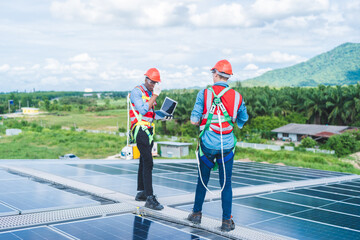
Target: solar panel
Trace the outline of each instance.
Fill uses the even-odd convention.
[[[9,210],[4,209],[3,212],[0,208],[1,215],[11,215],[15,214],[19,211],[23,213],[48,210],[58,209],[82,206],[96,205],[100,204],[100,202],[68,192],[57,189],[48,185],[30,180],[26,177],[19,176],[15,179],[4,179],[0,180],[0,187],[1,191],[0,196],[0,201],[8,206],[14,208]],[[19,210],[14,212],[14,209]]]
[[[333,226],[325,225],[320,223],[312,222],[285,216],[268,221],[259,222],[250,226],[256,228],[263,230],[298,239],[303,239],[330,240],[339,240],[350,239],[354,240],[356,239],[360,239],[360,234],[359,232],[348,229],[341,228]]]
[[[325,206],[323,206],[320,208],[327,209],[344,213],[346,213],[354,215],[360,216],[360,206],[358,205],[349,204],[347,203],[338,202]]]
[[[82,168],[73,167],[72,165],[60,164],[26,164],[23,166],[38,170],[51,173],[55,175],[64,176],[86,176],[91,175],[89,176],[96,175],[104,175],[103,173],[94,171],[86,171]]]
[[[308,196],[300,195],[287,192],[276,192],[278,193],[273,193],[269,194],[261,195],[261,197],[275,199],[292,203],[300,204],[302,205],[309,206],[318,207],[329,204],[334,202],[334,201],[317,198],[312,197]]]
[[[237,198],[233,199],[233,204],[239,204],[244,205],[255,208],[262,209],[276,213],[285,214],[291,214],[309,209],[309,208],[302,206],[296,205],[289,203],[281,202],[273,200],[257,197],[248,197],[246,198]]]
[[[299,189],[290,191],[291,192],[307,195],[312,196],[328,199],[335,200],[344,200],[350,197],[348,196],[337,194],[330,193],[326,192],[318,191],[310,189]]]
[[[306,211],[299,213],[294,214],[294,216],[311,220],[324,223],[330,224],[332,225],[345,227],[350,229],[359,230],[360,230],[360,217],[356,216],[353,216],[340,213],[332,212],[324,210],[316,209],[311,209],[313,210]]]
[[[0,203],[0,216],[4,216],[13,215],[19,214],[19,212],[18,211],[7,206],[4,206],[6,205]]]
[[[37,228],[33,228],[22,230],[13,231],[4,233],[0,233],[0,240],[16,240],[23,239],[50,240],[68,240],[69,238],[64,236],[64,235],[54,231],[47,227],[35,227]]]
[[[360,198],[352,198],[344,200],[344,202],[346,202],[354,204],[360,205]]]
[[[204,239],[196,235],[185,232],[165,225],[154,221],[130,214],[123,214],[125,215],[114,216],[95,219],[53,225],[53,227],[62,231],[76,238],[83,239],[102,239],[106,240],[111,239],[113,240],[118,239],[167,239]]]
[[[315,187],[311,189],[318,190],[328,192],[339,194],[341,194],[351,196],[360,196],[360,192],[355,191],[351,190],[348,190],[336,188],[332,188],[328,186],[318,186],[320,187]]]
[[[359,219],[360,215],[360,199],[359,195],[360,181],[352,181],[334,184],[270,193],[255,194],[251,196],[237,197],[233,199],[232,214],[237,225],[243,225],[256,229],[265,230],[291,237],[303,239],[360,239]],[[97,237],[105,239],[145,239],[170,239],[175,238],[196,239],[197,236],[177,230],[165,225],[129,214],[51,225],[46,231],[62,232],[71,238],[92,239]],[[28,167],[47,172],[88,184],[105,188],[133,196],[136,195],[138,163],[109,163],[98,161],[94,163],[86,160],[79,164],[33,164]],[[233,188],[255,185],[272,184],[276,186],[282,186],[275,183],[287,182],[316,179],[349,175],[342,173],[258,163],[250,163],[234,162]],[[20,192],[15,191],[7,200],[4,193],[0,194],[5,200],[17,204],[19,209],[25,212],[42,211],[50,209],[58,209],[79,206],[91,205],[95,203],[78,201],[74,194],[57,196],[55,192],[60,190],[23,178],[30,182],[8,179],[14,182],[10,185],[0,182],[0,186],[10,193],[19,186]],[[188,194],[195,192],[197,181],[197,164],[179,161],[175,163],[155,162],[153,173],[154,192],[160,198],[177,196],[185,202],[194,201],[188,198]],[[221,219],[222,214],[221,201],[204,202],[203,213],[214,218]],[[209,188],[219,190],[218,171],[212,171],[209,183]],[[193,204],[177,207],[191,212]],[[46,198],[55,205],[43,202],[42,198]],[[242,189],[236,189],[236,194],[240,193]],[[170,201],[175,198],[168,198],[163,202]],[[0,204],[0,216],[2,212]],[[0,180],[2,175],[0,170]]]
[[[76,177],[71,177],[71,179],[81,182],[97,186],[116,191],[133,196],[135,196],[137,192],[137,181],[131,178],[115,176],[113,175],[108,176],[104,175],[105,176],[98,176]],[[154,193],[160,196],[165,197],[177,195],[181,195],[189,193],[181,190],[174,189],[168,186],[164,186],[153,184]]]
[[[21,192],[14,193],[0,194],[0,200],[5,203],[19,210],[24,213],[29,212],[59,209],[74,207],[96,205],[100,204],[100,202],[84,197],[74,194],[56,189],[52,189],[51,188],[47,191]]]

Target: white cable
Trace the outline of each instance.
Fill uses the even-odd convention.
[[[199,177],[203,186],[205,187],[205,189],[213,195],[220,196],[225,186],[226,182],[226,175],[224,159],[223,154],[223,146],[222,129],[222,124],[220,121],[220,113],[218,105],[217,107],[218,119],[220,127],[220,131],[221,147],[221,153],[223,165],[224,175],[224,183],[219,193],[218,194],[214,193],[204,184],[203,179],[201,173],[200,165],[200,161],[198,155],[198,151],[196,150],[195,152],[197,160],[198,169],[199,173]]]
[[[220,193],[222,192],[225,186],[226,182],[226,175],[225,166],[225,162],[223,154],[223,145],[222,128],[222,122],[220,122],[220,116],[219,105],[217,110],[218,114],[218,119],[220,127],[220,131],[221,147],[221,154],[223,166],[224,176],[224,182],[221,190]]]
[[[128,93],[127,98],[127,133],[126,131],[127,137],[126,153],[125,159],[127,159],[128,155],[129,143],[129,134],[130,136],[129,127],[129,117],[130,119],[129,112],[130,97],[130,93]]]

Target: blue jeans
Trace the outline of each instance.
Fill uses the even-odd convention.
[[[225,163],[226,182],[223,190],[221,194],[222,206],[223,213],[222,218],[225,219],[231,219],[232,199],[232,189],[231,182],[233,163],[233,157]],[[208,159],[212,161],[216,158],[221,161],[218,161],[219,171],[219,180],[221,189],[224,183],[224,175],[223,164],[221,160],[221,150],[215,150],[209,149],[201,145],[202,150]],[[202,211],[202,207],[206,194],[206,190],[201,181],[198,175],[197,189],[196,187],[195,201],[194,205],[193,212],[197,212]],[[202,178],[205,185],[207,186],[210,176],[211,168],[207,167],[200,159],[200,169]],[[224,149],[223,152],[224,157],[232,151],[232,149]]]

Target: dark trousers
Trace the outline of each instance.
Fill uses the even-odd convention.
[[[140,126],[136,140],[137,146],[140,152],[140,160],[138,172],[138,176],[137,189],[139,191],[145,191],[146,196],[150,196],[153,195],[152,178],[153,160],[152,153],[153,141],[150,145],[148,135],[144,132]],[[153,129],[151,127],[148,131],[152,134],[153,133]]]
[[[222,206],[223,213],[222,218],[225,219],[231,219],[232,203],[232,190],[231,181],[233,165],[233,158],[225,163],[225,169],[226,179],[224,182],[224,170],[222,160],[218,162],[219,176],[220,187],[223,187],[225,181],[225,186],[221,194]],[[193,211],[195,212],[202,211],[202,208],[206,193],[206,190],[202,183],[200,179],[200,175],[199,174],[196,190],[194,206]],[[221,157],[221,150],[215,150],[206,148],[205,146],[201,145],[202,152],[208,157],[209,160],[219,159],[223,159]],[[205,163],[200,160],[200,169],[203,181],[206,186],[207,186],[210,176],[211,170]],[[223,151],[224,157],[232,151],[232,149],[224,149]]]

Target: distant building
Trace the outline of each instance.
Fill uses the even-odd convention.
[[[23,114],[30,115],[39,114],[39,108],[38,108],[25,107],[21,108]]]
[[[352,129],[352,127],[346,126],[325,125],[307,124],[299,124],[291,123],[286,125],[272,130],[272,132],[277,133],[277,139],[288,140],[295,142],[299,142],[303,138],[309,136],[315,139],[315,140],[319,140],[323,138],[328,138],[333,135],[337,134],[341,134],[343,132],[347,130]]]
[[[22,131],[21,129],[6,129],[6,135],[8,136],[12,136],[20,134]]]
[[[160,146],[160,156],[163,157],[177,157],[177,158],[189,155],[189,146],[193,144],[189,143],[173,142],[157,142],[158,146]]]
[[[85,93],[84,92],[83,97],[95,97],[96,95],[97,98],[101,98],[101,93]]]

